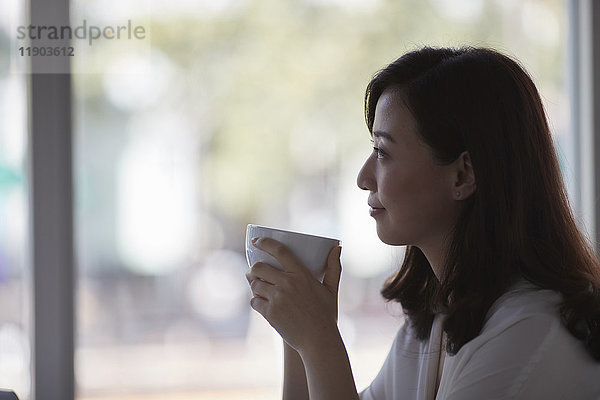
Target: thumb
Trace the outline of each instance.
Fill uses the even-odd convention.
[[[328,256],[327,264],[324,275],[323,280],[323,285],[332,293],[337,293],[340,280],[341,272],[342,268],[340,258],[342,249],[341,246],[335,246],[330,252]]]

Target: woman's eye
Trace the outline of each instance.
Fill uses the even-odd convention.
[[[373,147],[374,154],[375,152],[376,154],[378,159],[384,158],[384,157],[386,153],[384,151],[377,147]]]

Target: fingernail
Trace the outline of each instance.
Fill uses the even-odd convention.
[[[251,239],[251,243],[253,244],[257,244],[255,243],[257,242],[259,238],[257,237],[255,237]]]

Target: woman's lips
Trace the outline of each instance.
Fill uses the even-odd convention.
[[[380,208],[370,207],[369,209],[369,213],[371,217],[373,217],[380,214],[384,212],[385,210],[384,208]]]

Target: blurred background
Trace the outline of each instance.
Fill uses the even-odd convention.
[[[565,0],[219,0],[121,1],[103,0],[71,0],[71,20],[76,24],[83,20],[98,24],[145,21],[151,41],[115,52],[100,45],[80,49],[73,61],[74,191],[76,266],[76,394],[80,400],[187,399],[278,399],[282,377],[281,339],[249,305],[250,293],[245,278],[244,233],[249,222],[341,238],[344,270],[340,298],[340,325],[359,388],[366,386],[379,370],[402,319],[398,307],[384,304],[378,293],[385,277],[396,270],[404,249],[384,246],[378,240],[366,206],[367,194],[356,187],[356,175],[371,149],[363,112],[364,90],[373,73],[404,53],[421,46],[490,46],[517,58],[532,75],[541,92],[572,197],[579,178],[574,172],[567,83],[567,6]],[[24,400],[31,398],[30,343],[31,286],[28,259],[27,115],[28,100],[26,75],[11,72],[11,43],[15,21],[25,24],[26,0],[1,0],[0,17],[0,387],[14,387]]]

